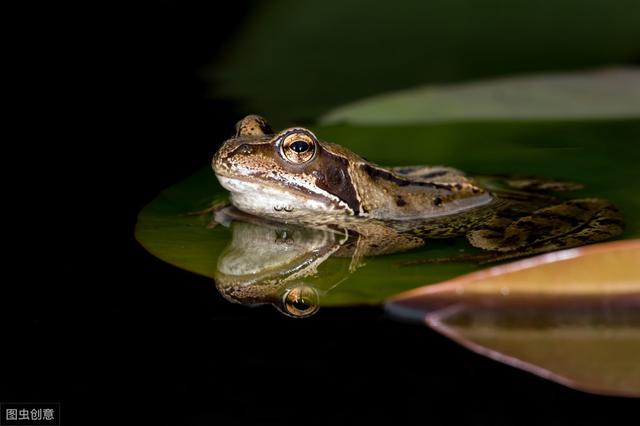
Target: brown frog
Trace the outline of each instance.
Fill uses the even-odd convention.
[[[502,179],[487,177],[473,179],[456,169],[440,166],[383,167],[370,162],[337,144],[321,141],[308,129],[295,127],[275,133],[261,116],[252,115],[246,117],[236,125],[236,136],[226,141],[214,156],[212,166],[219,181],[231,194],[231,204],[249,214],[278,221],[314,227],[342,227],[362,236],[353,249],[354,257],[389,253],[422,246],[427,239],[466,236],[472,246],[485,250],[483,254],[474,254],[473,261],[499,260],[586,244],[610,238],[623,232],[623,220],[619,211],[607,200],[591,198],[563,201],[544,193],[545,188],[556,191],[574,189],[576,184],[540,180]]]

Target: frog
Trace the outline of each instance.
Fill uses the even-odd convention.
[[[549,193],[575,189],[580,186],[572,182],[538,179],[474,177],[450,166],[429,165],[385,167],[369,161],[339,144],[318,139],[312,131],[303,127],[291,127],[276,133],[262,116],[250,115],[237,122],[235,135],[225,141],[213,156],[212,168],[220,184],[229,191],[231,204],[244,213],[272,220],[314,227],[341,227],[363,236],[351,250],[355,259],[413,249],[425,245],[430,239],[465,237],[471,245],[481,251],[466,259],[482,262],[503,260],[583,245],[612,238],[622,233],[624,226],[623,215],[612,202],[599,198],[583,198],[563,200]]]

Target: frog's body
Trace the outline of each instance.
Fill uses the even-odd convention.
[[[339,145],[319,141],[309,130],[294,127],[274,135],[265,120],[257,116],[249,116],[238,123],[236,137],[226,141],[214,157],[212,166],[221,184],[230,191],[232,204],[242,211],[261,217],[311,226],[337,226],[346,228],[363,236],[366,243],[354,250],[361,255],[381,254],[420,246],[428,239],[466,235],[473,246],[498,254],[501,259],[586,244],[615,236],[621,232],[623,224],[621,215],[610,202],[600,199],[583,199],[564,202],[538,192],[526,192],[527,186],[536,190],[547,187],[557,190],[564,189],[560,183],[516,181],[508,191],[490,191],[487,187],[453,168],[421,166],[385,168],[367,161]]]
[[[371,163],[338,145],[326,142],[319,142],[309,130],[294,127],[275,135],[245,134],[240,131],[236,137],[225,142],[214,158],[213,167],[222,185],[231,191],[233,204],[240,209],[253,214],[279,219],[290,220],[294,219],[315,221],[321,218],[351,216],[387,220],[421,219],[452,214],[491,202],[493,196],[456,170],[444,167],[406,167],[387,169]],[[292,142],[300,141],[307,145],[308,158],[303,158],[290,148]],[[261,120],[253,115],[243,120]],[[240,123],[239,129],[247,128]]]

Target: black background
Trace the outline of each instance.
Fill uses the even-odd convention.
[[[324,309],[308,321],[285,318],[270,307],[251,309],[227,303],[218,295],[212,282],[163,263],[145,252],[132,237],[137,214],[157,193],[207,163],[221,141],[231,134],[235,121],[247,113],[230,99],[210,99],[198,74],[204,65],[213,64],[246,15],[249,4],[232,2],[223,9],[213,3],[158,2],[150,5],[83,11],[82,18],[52,21],[43,9],[39,22],[48,22],[47,31],[33,33],[38,52],[21,53],[35,61],[21,73],[28,81],[23,99],[30,113],[22,137],[11,137],[9,145],[19,149],[25,161],[15,161],[7,150],[4,162],[12,166],[6,194],[18,207],[6,224],[7,248],[11,254],[6,269],[16,269],[3,284],[2,401],[60,402],[65,424],[237,424],[363,423],[412,424],[545,424],[550,425],[637,424],[637,401],[597,396],[574,391],[473,354],[427,328],[391,321],[380,308]]]

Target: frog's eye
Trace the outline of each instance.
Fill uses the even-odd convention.
[[[290,316],[299,318],[311,316],[319,310],[318,295],[314,288],[306,286],[300,286],[287,290],[283,297],[283,312]]]
[[[309,132],[295,131],[284,135],[281,144],[281,153],[286,160],[295,164],[300,164],[308,162],[314,157],[317,144],[313,136]]]

